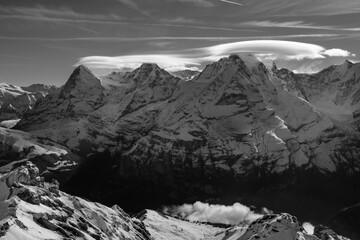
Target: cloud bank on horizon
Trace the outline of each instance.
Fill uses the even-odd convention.
[[[75,65],[83,64],[93,69],[126,69],[130,68],[134,69],[143,63],[156,63],[161,67],[168,71],[174,71],[188,69],[198,70],[205,64],[212,62],[232,54],[248,53],[252,54],[260,60],[264,62],[273,61],[292,61],[313,60],[324,59],[334,57],[356,57],[349,51],[337,48],[327,49],[319,45],[294,41],[272,40],[254,40],[250,41],[241,41],[210,46],[201,48],[189,49],[183,49],[182,51],[170,52],[159,52],[156,54],[140,54],[117,56],[89,56],[81,58]],[[308,68],[302,70],[302,72],[307,72]],[[300,71],[295,69],[298,73]]]

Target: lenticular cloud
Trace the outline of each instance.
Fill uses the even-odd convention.
[[[81,58],[76,65],[83,64],[91,68],[136,68],[145,62],[152,63],[156,63],[162,68],[168,71],[173,71],[187,69],[191,68],[195,69],[204,64],[215,61],[230,54],[247,53],[253,54],[260,60],[292,60],[315,59],[323,59],[327,57],[340,56],[355,56],[348,51],[340,49],[326,49],[321,46],[313,44],[292,41],[274,40],[254,40],[250,41],[242,41],[211,46],[200,48],[179,50],[176,52],[160,52],[156,54],[146,54],[115,56],[90,56]]]
[[[263,216],[255,213],[246,206],[239,203],[235,203],[229,206],[213,204],[203,203],[198,201],[193,204],[184,204],[179,206],[165,207],[163,211],[168,214],[186,219],[190,221],[194,221],[214,223],[219,223],[231,225],[237,225],[242,222],[252,222]]]

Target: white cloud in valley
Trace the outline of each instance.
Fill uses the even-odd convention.
[[[312,224],[308,222],[304,222],[303,225],[302,225],[305,230],[308,234],[313,235],[314,233],[314,228],[315,228]]]
[[[260,218],[264,215],[254,213],[250,208],[246,206],[239,203],[235,203],[232,205],[223,205],[203,203],[198,201],[193,204],[184,204],[179,206],[175,206],[169,207],[164,208],[164,212],[171,215],[180,217],[187,220],[192,221],[227,224],[230,225],[237,225],[242,222],[252,222],[259,218]]]

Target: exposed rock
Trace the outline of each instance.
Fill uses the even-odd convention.
[[[343,234],[351,238],[352,239],[360,239],[360,204],[355,204],[355,205],[348,207],[345,208],[338,212],[335,216],[331,221],[329,225],[330,227],[338,233]]]
[[[58,195],[54,195],[49,189],[55,186],[53,184],[37,182],[38,175],[38,171],[32,163],[25,165],[5,175],[1,176],[1,200],[0,204],[1,208],[1,216],[0,239],[8,239],[8,237],[18,239],[73,239],[77,238],[84,239],[109,239],[150,240],[151,238],[148,232],[140,221],[130,217],[122,211],[119,207],[109,208],[98,203],[89,202],[80,198],[71,196],[59,191]],[[14,188],[19,189],[14,192]],[[37,201],[33,201],[35,197]]]
[[[37,100],[42,98],[49,94],[54,93],[58,89],[54,86],[49,86],[41,84],[35,84],[28,87],[19,87],[11,85],[4,83],[0,83],[0,122],[7,120],[12,120],[19,119],[27,111],[33,108]]]
[[[314,235],[318,237],[321,240],[325,240],[329,239],[334,240],[349,240],[351,239],[341,236],[340,236],[334,232],[334,231],[327,227],[322,225],[319,225],[315,227],[314,231]]]

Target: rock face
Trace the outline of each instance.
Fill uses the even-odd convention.
[[[234,227],[216,226],[203,223],[191,222],[179,219],[151,210],[145,210],[137,215],[137,218],[131,217],[116,205],[110,208],[98,203],[88,201],[65,193],[59,190],[59,184],[55,179],[52,183],[44,182],[43,178],[39,176],[39,169],[29,161],[25,164],[6,174],[0,176],[0,239],[114,239],[143,240],[190,240],[197,239],[220,240],[276,239],[313,240],[326,239],[347,240],[327,227],[317,226],[313,235],[306,233],[295,217],[285,213],[266,215],[250,224],[244,223]]]
[[[348,233],[347,237],[348,236],[352,239],[360,239],[360,204],[355,204],[355,205],[348,207],[345,208],[338,212],[332,220],[331,219],[330,226],[331,228],[340,233],[344,233],[344,234]]]
[[[245,232],[238,240],[259,239],[276,240],[321,240],[325,239],[344,240],[350,240],[337,234],[329,228],[322,226],[316,226],[313,235],[306,232],[296,217],[290,215],[285,213],[278,214],[266,215],[262,218],[257,220],[251,224]]]
[[[55,177],[61,183],[67,182],[74,172],[76,171],[80,158],[74,154],[72,154],[70,150],[48,139],[40,138],[28,133],[17,130],[2,128],[0,126],[0,175],[5,174],[16,168],[27,161],[31,161],[39,168],[42,175],[45,179],[50,180]]]
[[[352,116],[358,117],[357,81],[360,65],[337,66],[314,75],[298,75],[286,70],[268,69],[253,57],[234,55],[209,65],[192,81],[183,81],[171,75],[154,64],[144,64],[132,72],[118,74],[98,79],[85,67],[79,66],[70,77],[60,93],[51,94],[38,101],[32,110],[27,112],[15,128],[30,132],[40,137],[50,139],[68,148],[84,158],[77,174],[70,185],[79,187],[71,191],[109,204],[122,199],[128,203],[136,203],[141,195],[152,196],[146,199],[188,201],[217,197],[262,194],[271,198],[270,193],[294,193],[296,199],[300,196],[309,196],[313,198],[332,199],[346,205],[360,198],[359,176],[360,166],[360,137]],[[346,118],[335,115],[341,107],[350,113]],[[324,102],[333,104],[331,111],[322,107]],[[100,179],[81,193],[93,178]],[[101,181],[109,183],[105,188]],[[103,171],[102,177],[96,171]],[[341,86],[342,91],[334,91]]]
[[[0,225],[0,239],[99,239],[118,239],[141,240],[151,240],[150,234],[145,228],[144,224],[138,219],[132,218],[116,205],[110,208],[100,204],[87,201],[80,198],[68,195],[58,190],[58,182],[46,183],[39,176],[39,171],[33,164],[29,163],[27,165],[19,168],[8,174],[1,176],[0,187],[0,204],[1,208]]]
[[[0,83],[0,121],[18,119],[27,111],[33,108],[35,104],[36,100],[45,97],[47,94],[56,92],[56,86],[49,86],[41,84],[36,84],[26,87],[19,87],[11,85],[4,83]]]
[[[211,240],[250,240],[254,239],[265,240],[321,240],[325,239],[344,240],[350,240],[337,234],[333,230],[321,225],[315,227],[314,233],[307,233],[297,219],[297,218],[286,213],[265,215],[261,218],[249,224],[244,223],[237,226],[229,227],[221,226],[214,226],[204,223],[190,222],[175,218],[150,210],[146,210],[138,216],[140,220],[142,220],[146,228],[155,240],[165,240],[169,239],[176,240],[206,239]]]
[[[274,70],[275,75],[281,79],[284,87],[290,92],[308,101],[317,109],[335,120],[345,122],[351,122],[357,118],[356,112],[358,112],[360,108],[360,69],[359,64],[354,64],[348,61],[347,61],[341,65],[336,66],[334,65],[319,72],[311,75],[303,74],[295,74],[286,69]]]

